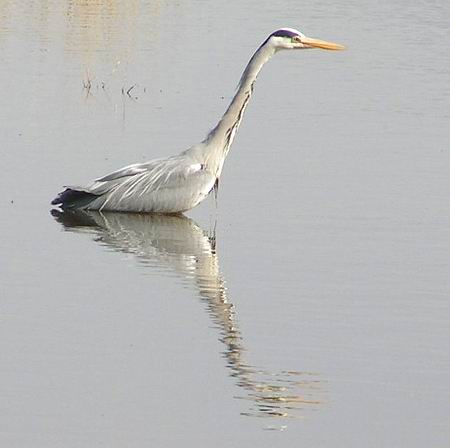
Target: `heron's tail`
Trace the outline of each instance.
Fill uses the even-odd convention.
[[[58,205],[64,209],[81,209],[85,208],[93,201],[98,197],[98,195],[79,189],[68,187],[63,192],[59,193],[57,197],[50,203],[53,205]]]

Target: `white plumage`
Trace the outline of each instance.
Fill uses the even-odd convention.
[[[181,213],[194,207],[207,197],[218,182],[226,156],[233,141],[252,93],[254,83],[261,68],[279,49],[305,49],[314,47],[333,50],[344,49],[341,45],[310,38],[291,28],[283,28],[272,33],[257,50],[249,62],[243,73],[236,93],[227,110],[217,125],[202,142],[175,156],[127,166],[94,181],[89,185],[68,187],[51,202],[65,209],[77,209],[134,212]]]

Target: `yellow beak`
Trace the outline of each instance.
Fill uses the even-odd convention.
[[[309,47],[315,48],[319,48],[329,50],[344,50],[345,48],[344,46],[336,43],[326,41],[313,38],[305,37],[301,37],[299,40],[301,43]]]

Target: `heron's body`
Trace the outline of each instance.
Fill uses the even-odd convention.
[[[224,115],[217,125],[202,142],[176,156],[128,166],[96,180],[87,186],[68,187],[56,197],[52,204],[59,205],[63,208],[133,212],[178,213],[186,211],[194,207],[207,197],[220,177],[224,162],[241,121],[244,112],[253,91],[253,85],[262,66],[280,49],[312,48],[317,47],[336,50],[344,48],[336,44],[307,38],[298,31],[286,28],[273,32],[254,54],[243,73],[236,94]]]

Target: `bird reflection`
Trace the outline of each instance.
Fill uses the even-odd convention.
[[[163,215],[108,213],[52,210],[52,215],[69,231],[90,233],[98,243],[114,250],[135,255],[141,263],[159,270],[163,269],[175,272],[182,283],[195,285],[203,302],[220,335],[219,339],[225,346],[223,353],[230,376],[234,378],[239,389],[240,393],[236,398],[247,400],[249,404],[241,414],[254,417],[301,418],[308,410],[317,410],[323,402],[320,398],[324,394],[323,383],[315,373],[291,371],[272,372],[256,368],[246,362],[243,338],[237,324],[235,308],[229,299],[225,281],[220,272],[217,252],[215,230],[210,235],[204,231],[192,220],[182,215],[171,216]],[[286,427],[280,419],[275,426],[266,426],[266,429],[282,430]]]

